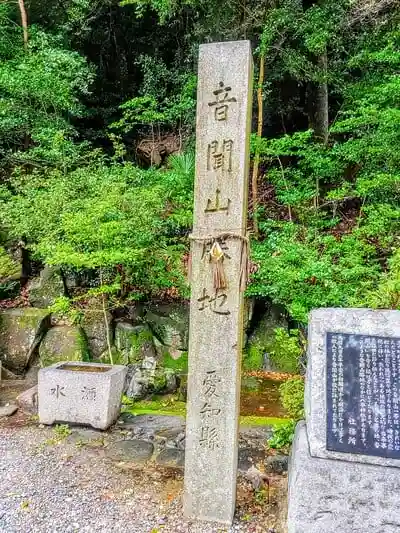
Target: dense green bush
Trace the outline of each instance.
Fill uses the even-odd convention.
[[[11,179],[12,193],[4,187],[0,219],[12,237],[23,237],[34,257],[49,265],[55,265],[68,269],[84,269],[101,270],[105,282],[121,288],[123,284],[131,290],[131,298],[154,294],[174,288],[185,295],[186,285],[182,260],[186,242],[170,239],[169,234],[191,225],[191,199],[193,168],[189,163],[186,169],[177,156],[171,162],[172,168],[162,171],[143,171],[128,163],[108,165],[101,160],[64,174],[55,170],[45,177],[36,172],[27,176],[18,173]]]
[[[304,380],[299,378],[294,378],[286,381],[280,385],[280,399],[283,406],[291,418],[297,421],[304,417]]]
[[[193,155],[175,156],[162,170],[140,169],[135,164],[138,143],[144,138],[156,144],[169,135],[182,150],[193,145],[196,69],[199,43],[247,38],[252,42],[257,78],[264,64],[264,79],[255,87],[264,106],[260,115],[261,135],[252,137],[251,150],[259,156],[258,197],[253,199],[250,219],[258,221],[258,231],[251,235],[252,280],[247,293],[282,305],[292,319],[303,325],[311,308],[327,306],[364,306],[400,308],[399,273],[400,199],[400,132],[399,31],[400,11],[398,2],[367,2],[363,0],[327,0],[318,3],[293,0],[249,0],[245,6],[235,1],[223,8],[211,2],[158,0],[98,0],[95,9],[89,0],[41,1],[26,3],[29,25],[24,43],[19,2],[0,4],[0,232],[6,234],[0,243],[5,248],[24,241],[34,261],[61,266],[64,272],[84,271],[88,282],[85,288],[123,299],[187,295],[183,265],[186,261],[192,212]],[[275,347],[259,346],[291,371],[297,371],[297,336],[281,333]],[[261,351],[248,354],[245,364],[260,357]],[[7,248],[1,255],[2,267],[9,256]]]
[[[268,445],[272,448],[276,449],[280,449],[287,452],[289,446],[291,445],[293,441],[296,424],[295,420],[289,420],[283,424],[276,425],[273,430],[273,435],[268,441]]]

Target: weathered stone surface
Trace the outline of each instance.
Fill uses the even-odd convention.
[[[58,362],[67,361],[82,361],[88,359],[88,350],[85,336],[83,331],[80,327],[74,326],[55,326],[49,330],[41,343],[39,349],[40,366],[43,367],[49,366]]]
[[[165,448],[167,449],[161,451],[159,455],[156,457],[156,461],[159,465],[168,467],[172,468],[176,468],[183,469],[184,465],[185,452],[182,450],[170,448]]]
[[[122,440],[115,443],[108,449],[108,455],[117,460],[130,462],[143,463],[147,461],[152,457],[154,450],[154,446],[151,442],[135,439],[130,440]]]
[[[152,358],[156,361],[156,352],[151,331],[146,325],[131,326],[131,324],[124,322],[118,322],[115,331],[115,345],[118,351],[121,355],[121,358],[118,362],[125,365],[132,364],[139,364],[146,358]]]
[[[32,354],[34,354],[42,338],[50,324],[50,318],[48,312],[42,309],[23,308],[17,309],[7,310],[0,312],[0,358],[4,366],[10,370],[17,373],[23,373]]]
[[[305,398],[305,408],[307,427],[307,432],[310,445],[310,452],[313,457],[327,458],[390,466],[400,467],[400,460],[367,455],[346,453],[331,451],[326,449],[327,435],[327,391],[326,386],[327,380],[326,371],[327,365],[326,336],[327,332],[349,333],[390,337],[400,337],[400,311],[373,310],[367,309],[317,309],[310,314],[308,348],[308,361]]]
[[[400,491],[400,470],[397,468],[310,457],[306,428],[303,422],[297,426],[289,467],[289,488],[288,533],[400,533],[399,495]]]
[[[288,463],[289,457],[286,455],[274,455],[272,456],[268,456],[265,461],[265,466],[267,471],[275,473],[280,474],[288,470]]]
[[[120,412],[121,397],[125,381],[126,367],[116,365],[112,366],[95,363],[59,363],[47,368],[42,368],[39,372],[38,392],[39,406],[39,419],[42,424],[52,424],[56,422],[64,422],[90,425],[98,429],[106,429],[117,420]],[[70,368],[82,367],[79,371]],[[97,368],[106,371],[92,371]]]
[[[110,345],[112,344],[111,335],[111,327],[112,315],[107,311],[105,315],[101,307],[101,302],[94,302],[85,310],[84,315],[81,325],[85,333],[87,339],[89,351],[92,357],[96,358],[100,358],[103,353],[108,350],[108,342],[107,338],[109,337]]]
[[[209,44],[200,46],[197,108],[196,169],[193,241],[191,251],[192,256],[188,396],[185,469],[184,512],[187,517],[213,521],[228,525],[232,523],[235,506],[238,451],[238,426],[240,379],[240,365],[243,331],[243,293],[240,281],[243,273],[243,252],[245,245],[242,238],[246,235],[247,212],[249,141],[252,94],[252,67],[251,48],[249,40]],[[216,289],[213,265],[203,257],[217,243],[227,256],[221,258],[228,287]]]
[[[185,421],[183,417],[178,416],[156,415],[133,415],[129,413],[122,413],[119,418],[118,423],[123,429],[133,431],[133,435],[145,435],[149,438],[154,436],[157,432],[165,430],[166,431],[170,430],[172,431],[178,429],[180,432],[184,426]]]
[[[18,376],[3,366],[2,365],[1,360],[0,363],[0,381],[3,380],[13,380],[18,379]]]
[[[36,385],[21,393],[16,399],[18,406],[25,412],[31,414],[36,415],[38,411],[38,389],[37,385]]]
[[[161,304],[154,305],[147,309],[144,319],[150,326],[156,341],[156,347],[159,354],[161,356],[167,353],[174,359],[179,359],[188,349],[189,325],[189,310],[187,305],[183,304]]]
[[[245,472],[254,465],[263,462],[265,457],[265,451],[260,449],[250,448],[239,446],[238,461],[238,469],[241,473]]]
[[[157,361],[153,356],[146,356],[141,363],[128,366],[128,371],[126,381],[126,389],[125,393],[129,398],[138,399],[145,397],[148,392],[154,387]]]
[[[64,284],[63,280],[59,272],[56,268],[50,266],[46,266],[40,273],[40,276],[30,281],[27,286],[29,297],[28,295],[30,306],[38,308],[46,308],[54,304],[55,300],[60,297],[65,295]]]
[[[0,406],[0,419],[4,417],[8,417],[13,415],[18,409],[18,406],[14,404],[8,404],[10,405]]]

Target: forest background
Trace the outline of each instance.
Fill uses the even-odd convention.
[[[19,299],[21,285],[46,265],[58,267],[66,277],[72,275],[81,280],[77,292],[56,302],[63,312],[75,312],[91,295],[101,295],[109,308],[126,307],[139,300],[188,298],[187,263],[192,216],[197,52],[201,42],[249,39],[253,47],[256,68],[251,151],[252,157],[249,215],[252,273],[247,295],[279,304],[295,324],[306,325],[309,310],[323,306],[367,306],[400,309],[400,77],[400,4],[394,0],[235,0],[228,3],[205,0],[31,0],[0,3],[0,300]],[[24,269],[20,276],[20,256]]]

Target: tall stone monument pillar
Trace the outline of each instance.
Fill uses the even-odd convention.
[[[200,46],[197,106],[196,177],[195,188],[194,223],[191,252],[192,256],[189,358],[184,506],[185,516],[228,524],[232,522],[235,506],[237,466],[239,403],[240,397],[240,365],[242,345],[243,311],[243,292],[247,270],[247,256],[248,250],[246,233],[248,182],[249,140],[251,116],[253,68],[250,41],[239,41],[207,44]]]

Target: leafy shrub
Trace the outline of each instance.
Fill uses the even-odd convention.
[[[90,165],[65,173],[54,171],[45,177],[38,173],[27,176],[16,174],[12,180],[13,196],[4,186],[0,218],[11,236],[17,238],[23,236],[34,257],[49,265],[55,265],[68,269],[89,269],[100,272],[96,283],[107,284],[113,293],[124,285],[132,290],[131,297],[138,298],[145,294],[157,294],[162,291],[173,290],[183,294],[187,291],[182,259],[188,243],[178,237],[191,223],[193,168],[189,159],[183,166],[179,158],[175,156],[169,170],[141,170],[128,163],[110,166],[103,160],[95,161]],[[169,236],[179,234],[174,240]]]
[[[290,420],[284,424],[280,424],[275,426],[273,430],[273,434],[268,443],[271,448],[280,449],[285,450],[292,444],[293,440],[296,423],[294,420]]]
[[[304,417],[304,381],[298,378],[294,378],[288,380],[281,384],[279,389],[281,402],[290,417],[296,421]]]
[[[275,328],[274,333],[275,337],[272,343],[266,347],[266,351],[268,352],[271,359],[279,369],[284,372],[295,373],[299,371],[299,365],[300,359],[303,353],[303,348],[300,342],[300,334],[298,330],[292,330],[288,333],[284,328]]]

